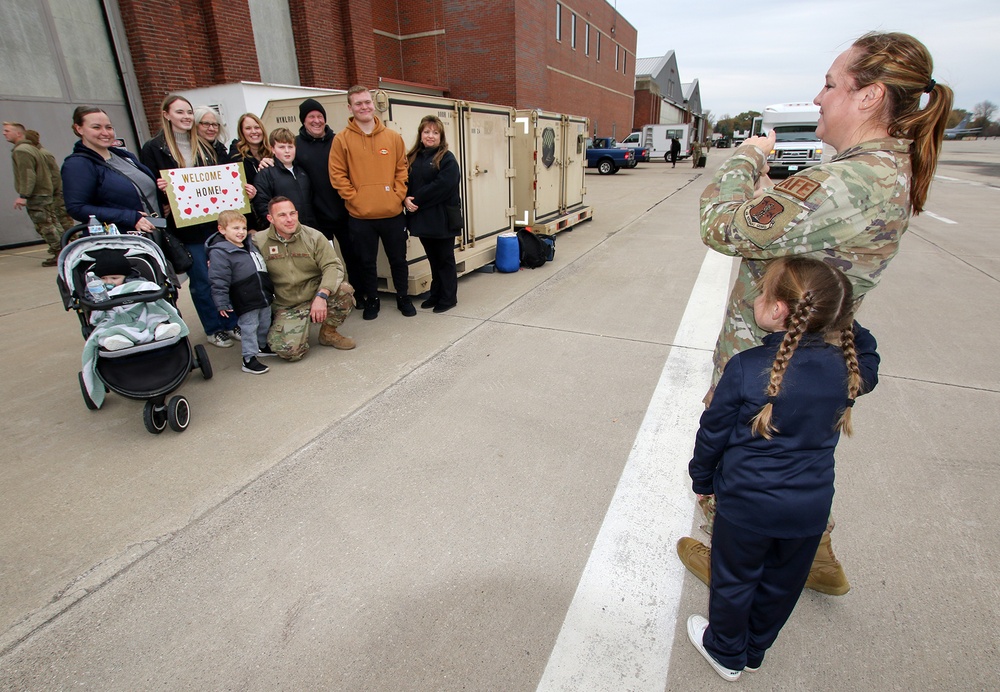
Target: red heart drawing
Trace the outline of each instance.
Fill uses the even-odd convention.
[[[179,187],[178,185],[178,190],[183,191],[185,190],[185,186],[184,185],[180,185]]]
[[[231,172],[233,177],[236,178],[239,176],[239,172],[237,171],[233,171]]]
[[[210,200],[213,204],[217,203],[217,197],[211,197]]]
[[[187,215],[191,215],[192,211],[192,208],[187,208],[185,209],[184,210],[184,214]]]
[[[227,195],[228,194],[228,190],[227,189],[223,189],[222,192],[223,195]]]
[[[203,209],[205,214],[209,213],[209,208],[207,207]]]

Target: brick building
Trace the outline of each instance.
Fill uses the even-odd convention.
[[[637,131],[647,124],[658,124],[693,123],[699,140],[705,139],[707,124],[704,120],[698,79],[685,83],[681,81],[675,52],[671,50],[661,57],[639,59],[636,64],[634,113],[631,130]]]
[[[276,13],[271,0],[117,0],[147,121],[157,123],[162,95],[172,91],[239,81],[271,81],[320,88],[346,88],[355,83],[393,88],[418,83],[449,97],[588,116],[601,133],[628,132],[631,128],[636,30],[603,0],[291,0]],[[275,69],[269,60],[281,51],[294,57],[296,71]]]

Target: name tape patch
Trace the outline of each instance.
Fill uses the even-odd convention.
[[[820,183],[805,177],[796,176],[792,176],[785,179],[776,185],[774,189],[779,190],[799,200],[804,201],[814,192],[820,187]]]

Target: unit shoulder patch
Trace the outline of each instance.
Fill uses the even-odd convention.
[[[790,176],[774,186],[774,190],[779,190],[801,201],[808,199],[816,190],[820,188],[820,183],[812,179],[801,176]]]
[[[748,226],[760,230],[768,230],[774,226],[775,218],[784,211],[784,206],[773,197],[769,195],[764,197],[754,205],[746,207],[744,211],[744,217]]]

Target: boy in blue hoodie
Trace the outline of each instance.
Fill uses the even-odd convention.
[[[252,374],[268,373],[269,368],[259,362],[258,357],[275,355],[267,345],[267,336],[271,323],[270,305],[273,299],[273,286],[260,253],[252,242],[247,242],[247,226],[245,216],[236,210],[227,210],[220,213],[218,220],[218,231],[205,242],[209,264],[209,277],[213,301],[223,318],[236,312],[241,339],[243,371]]]

